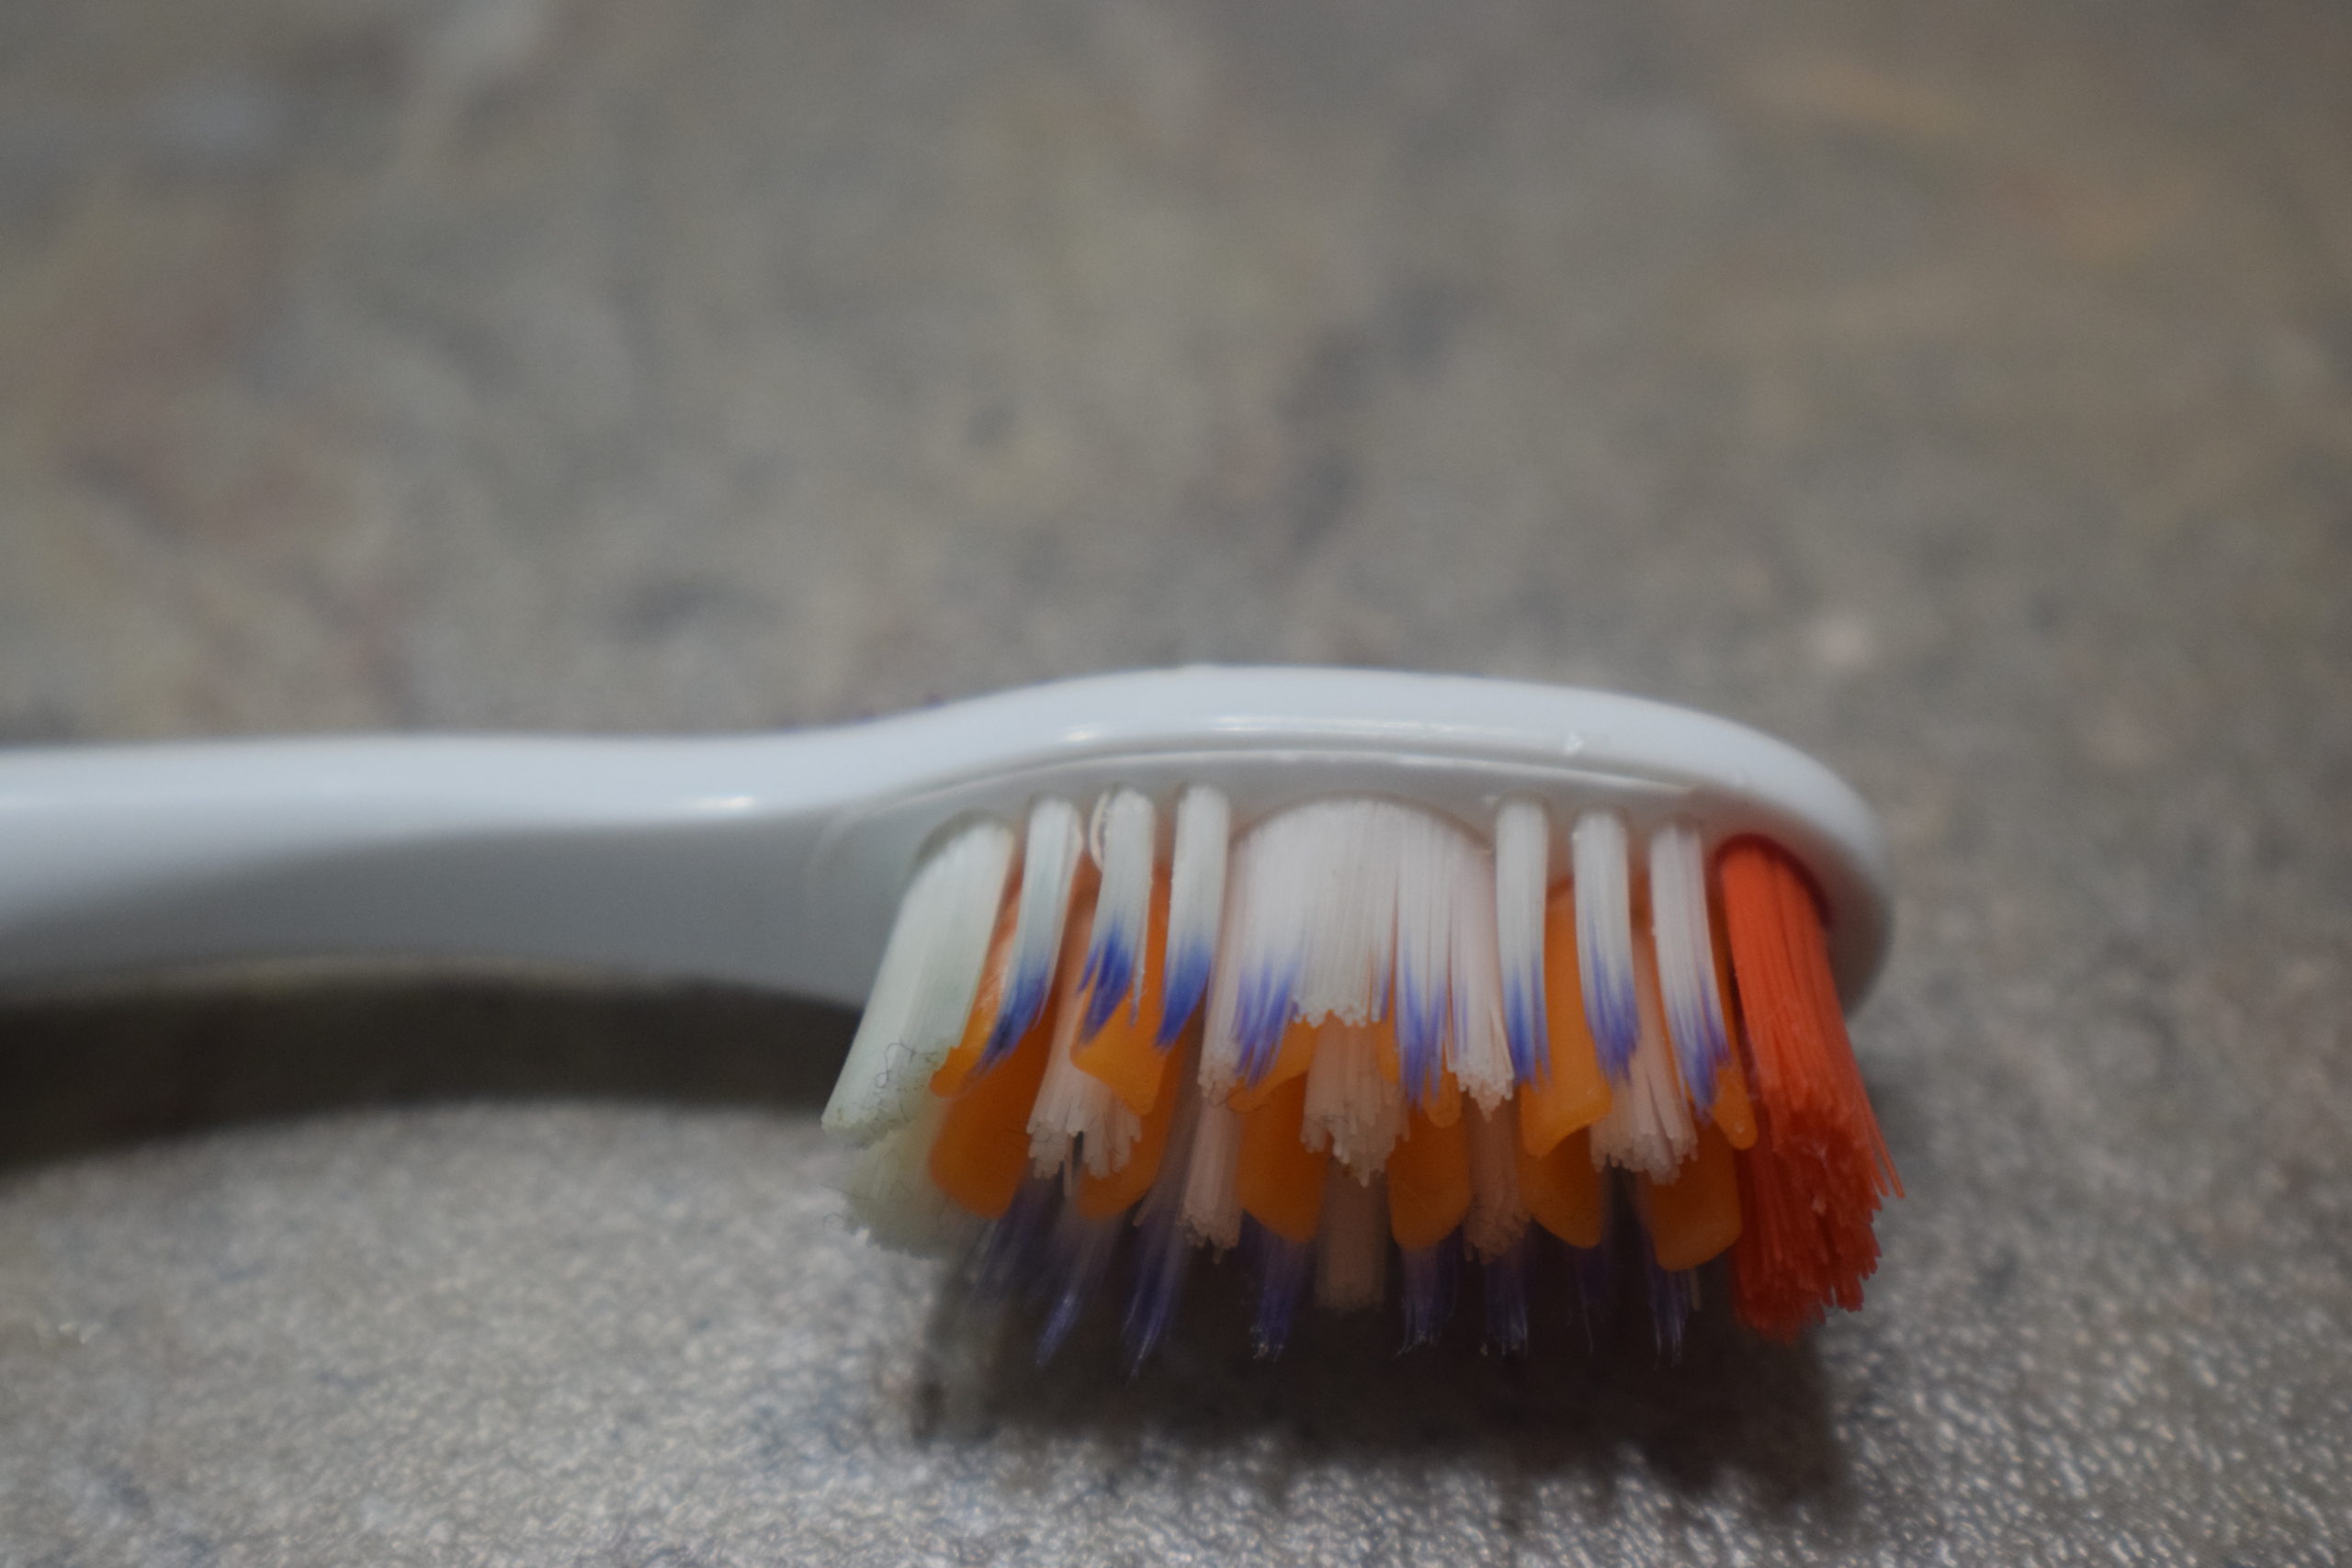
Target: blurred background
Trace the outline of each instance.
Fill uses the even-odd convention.
[[[1196,660],[1343,661],[1595,682],[1713,708],[1781,734],[1840,769],[1886,814],[1904,887],[1895,962],[1856,1033],[1912,1198],[1891,1212],[1870,1307],[1789,1353],[1703,1342],[1688,1367],[1494,1369],[1467,1348],[1397,1363],[1378,1333],[1259,1371],[1205,1327],[1164,1373],[1124,1384],[1106,1357],[1009,1370],[938,1328],[939,1275],[847,1235],[813,1116],[849,1021],[771,997],[503,978],[273,976],[17,996],[0,1022],[0,1562],[2331,1562],[2352,1551],[2352,13],[2331,4],[1383,3],[619,4],[619,0],[14,0],[0,11],[0,739],[16,744],[360,728],[696,730],[820,722],[1072,671]]]

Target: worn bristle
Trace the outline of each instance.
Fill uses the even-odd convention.
[[[1142,1134],[1143,1121],[1102,1078],[1082,1069],[1074,1059],[1084,1004],[1080,953],[1087,946],[1089,922],[1099,922],[1100,900],[1082,888],[1070,909],[1049,1026],[1047,1064],[1027,1122],[1033,1166],[1040,1175],[1053,1175],[1078,1161],[1087,1176],[1104,1180],[1125,1167]]]
[[[1091,1041],[1122,1008],[1132,1017],[1141,1011],[1144,971],[1143,953],[1153,892],[1155,812],[1149,798],[1131,789],[1110,792],[1097,804],[1089,843],[1100,873],[1100,886],[1080,984],[1088,997],[1080,1036]]]
[[[1718,1077],[1728,1061],[1729,1050],[1724,1007],[1718,992],[1709,920],[1703,851],[1698,829],[1689,822],[1672,822],[1659,829],[1650,840],[1649,870],[1653,942],[1661,997],[1681,1079],[1702,1118],[1713,1112]]]
[[[1385,1025],[1359,1026],[1329,1021],[1318,1027],[1307,1073],[1301,1136],[1310,1149],[1324,1151],[1361,1181],[1368,1181],[1383,1170],[1389,1152],[1404,1131],[1406,1105],[1402,1089],[1382,1071],[1381,1059]]]
[[[996,1065],[1035,1026],[1046,1006],[1061,947],[1072,886],[1080,863],[1082,838],[1078,813],[1069,802],[1048,797],[1037,802],[1030,815],[1007,982],[997,1016],[982,1052],[983,1066]]]
[[[1645,932],[1633,937],[1637,1043],[1623,1082],[1616,1086],[1611,1111],[1594,1126],[1594,1157],[1665,1180],[1697,1150],[1696,1126],[1666,1036],[1656,976]]]
[[[1012,860],[1014,836],[1001,824],[980,821],[956,833],[928,857],[902,901],[865,1013],[823,1116],[827,1129],[865,1141],[903,1126],[922,1111],[930,1078],[963,1034],[980,981]]]
[[[1859,1295],[1877,1255],[1871,1220],[1895,1180],[1844,1032],[1818,903],[1793,859],[1761,839],[1741,839],[1715,853],[1693,821],[1634,826],[1611,808],[1563,812],[1522,797],[1496,807],[1491,845],[1451,819],[1390,800],[1338,798],[1295,807],[1234,832],[1226,797],[1196,787],[1175,798],[1171,854],[1159,858],[1159,807],[1139,790],[1108,790],[1085,825],[1068,801],[1036,801],[1021,843],[1001,824],[970,824],[944,838],[916,873],[827,1122],[869,1141],[847,1183],[854,1213],[882,1240],[912,1248],[953,1247],[977,1230],[979,1292],[1036,1303],[1040,1359],[1062,1348],[1126,1250],[1124,1344],[1136,1364],[1168,1340],[1194,1248],[1238,1249],[1257,1281],[1252,1345],[1272,1356],[1301,1330],[1305,1307],[1356,1312],[1382,1305],[1396,1275],[1408,1347],[1442,1335],[1463,1271],[1478,1270],[1487,1348],[1513,1355],[1557,1332],[1591,1338],[1612,1297],[1616,1248],[1635,1245],[1660,1355],[1679,1354],[1704,1266],[1728,1254],[1731,1307],[1760,1333],[1784,1337]],[[1552,881],[1554,821],[1568,822],[1568,876]],[[1537,1279],[1573,1299],[1555,1311],[1529,1298]],[[1609,1234],[1618,1208],[1639,1223],[1620,1245]]]

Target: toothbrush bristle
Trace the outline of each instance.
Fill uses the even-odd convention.
[[[1048,797],[1038,802],[1030,814],[1009,972],[1002,999],[982,1051],[982,1066],[993,1066],[1024,1037],[1044,1013],[1054,976],[1083,845],[1077,810],[1067,802]]]
[[[1101,886],[1080,985],[1088,998],[1080,1037],[1091,1041],[1124,1005],[1131,1017],[1141,1011],[1145,962],[1143,957],[1155,881],[1155,811],[1149,799],[1136,791],[1120,790],[1106,796],[1096,815],[1096,857],[1101,866]]]
[[[1745,839],[1729,845],[1721,857],[1720,873],[1733,964],[1760,1111],[1756,1143],[1741,1160],[1742,1209],[1751,1219],[1735,1250],[1734,1269],[1740,1315],[1762,1333],[1786,1338],[1820,1319],[1830,1303],[1853,1311],[1879,1256],[1871,1222],[1883,1199],[1901,1192],[1852,1054],[1830,974],[1815,897],[1793,862],[1761,840]]]
[[[1226,797],[1196,786],[1175,800],[1171,856],[1159,859],[1155,803],[1132,789],[1106,794],[1083,831],[1076,805],[1048,798],[1031,808],[1016,870],[1012,833],[997,824],[967,828],[935,849],[913,882],[828,1122],[873,1141],[849,1182],[853,1203],[883,1240],[944,1247],[979,1226],[979,1287],[1044,1303],[1040,1358],[1054,1353],[1126,1256],[1124,1338],[1133,1363],[1166,1341],[1194,1248],[1243,1249],[1258,1282],[1253,1346],[1278,1354],[1307,1303],[1343,1312],[1381,1306],[1395,1253],[1406,1344],[1434,1342],[1451,1315],[1458,1271],[1478,1265],[1488,1348],[1514,1354],[1576,1319],[1589,1342],[1611,1298],[1619,1247],[1638,1245],[1660,1354],[1678,1354],[1705,1278],[1724,1274],[1736,1314],[1762,1335],[1789,1337],[1835,1305],[1853,1308],[1878,1255],[1871,1224],[1896,1182],[1847,1039],[1815,894],[1793,858],[1758,837],[1712,848],[1697,821],[1668,820],[1641,838],[1616,809],[1560,813],[1521,797],[1499,805],[1488,841],[1436,814],[1385,799],[1313,801],[1234,831]],[[1532,1284],[1558,1279],[1577,1302],[1546,1303]],[[1567,875],[1554,883],[1555,823],[1566,829]],[[965,1010],[952,1028],[939,1021],[944,997]]]

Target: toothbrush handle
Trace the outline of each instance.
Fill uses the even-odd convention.
[[[277,956],[368,954],[539,961],[775,986],[854,1003],[868,976],[838,925],[874,922],[870,911],[820,911],[809,896],[808,867],[838,806],[828,788],[830,736],[680,740],[390,738],[107,747],[0,753],[0,983],[163,964]]]

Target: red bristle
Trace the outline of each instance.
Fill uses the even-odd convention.
[[[1737,1156],[1744,1229],[1734,1250],[1735,1302],[1740,1319],[1763,1335],[1786,1340],[1820,1318],[1830,1304],[1855,1309],[1879,1255],[1871,1224],[1883,1197],[1901,1190],[1854,1059],[1827,959],[1819,908],[1803,874],[1783,852],[1762,840],[1747,837],[1724,848],[1717,863],[1758,1131],[1756,1145]]]

